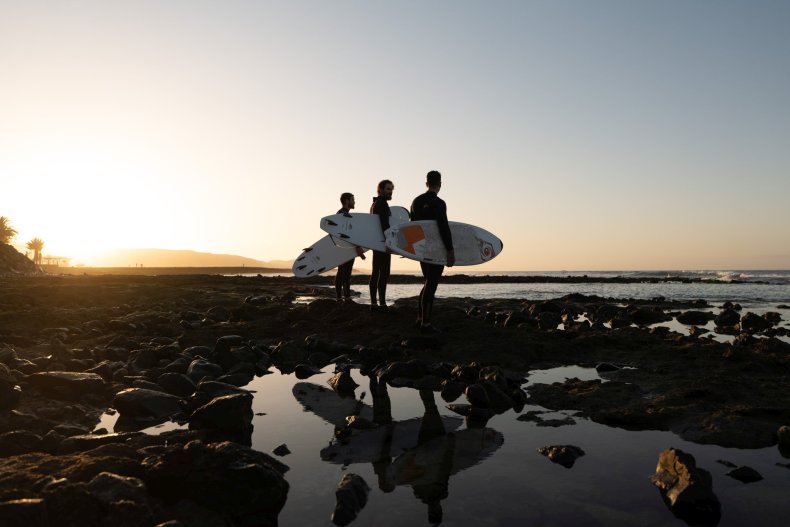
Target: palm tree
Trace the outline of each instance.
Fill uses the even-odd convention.
[[[10,224],[10,220],[4,216],[0,216],[0,243],[8,244],[11,240],[16,236],[17,232]]]
[[[45,243],[39,238],[35,238],[30,241],[26,244],[27,249],[34,251],[34,255],[33,262],[37,265],[41,265],[42,256],[41,252]]]

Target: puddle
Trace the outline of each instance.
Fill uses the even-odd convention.
[[[279,517],[279,526],[330,525],[337,484],[345,473],[360,474],[371,488],[368,503],[351,525],[368,526],[437,525],[449,526],[666,525],[685,525],[665,507],[658,490],[649,481],[661,451],[672,446],[694,455],[698,466],[712,472],[714,491],[723,506],[720,526],[772,525],[785,513],[787,493],[790,488],[790,469],[776,465],[790,461],[781,457],[777,448],[744,450],[689,443],[668,432],[635,432],[606,427],[575,416],[570,412],[556,412],[528,404],[520,414],[510,411],[493,417],[481,428],[470,428],[462,418],[447,409],[439,394],[406,388],[386,387],[386,397],[378,390],[374,401],[370,381],[354,370],[351,375],[359,385],[353,399],[342,399],[326,388],[333,371],[331,367],[303,382],[290,375],[268,375],[255,379],[247,388],[255,390],[252,447],[268,454],[284,443],[292,453],[279,459],[291,467],[285,476],[290,485],[287,502]],[[346,444],[335,439],[335,424],[350,409],[359,408],[359,414],[372,420],[391,416],[391,424],[363,432]],[[594,369],[571,366],[530,372],[529,382],[561,382],[570,377],[588,380],[600,378]],[[586,452],[569,470],[550,461],[536,450],[547,445],[574,445]],[[759,482],[746,485],[725,475],[730,469],[717,460],[750,466],[765,478]],[[111,431],[115,416],[106,416],[99,425]],[[176,423],[166,423],[145,432],[160,433]],[[550,420],[563,420],[558,426],[545,425]]]
[[[573,365],[541,370],[532,370],[528,372],[528,382],[532,384],[551,384],[555,382],[562,383],[571,378],[577,378],[582,381],[600,380],[605,381],[599,374],[595,368],[583,367]]]

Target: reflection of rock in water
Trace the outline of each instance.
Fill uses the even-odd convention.
[[[342,527],[351,523],[366,504],[370,488],[361,476],[349,473],[344,475],[340,482],[336,491],[336,506],[332,516],[332,520],[334,524]]]

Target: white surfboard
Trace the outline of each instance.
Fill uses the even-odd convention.
[[[409,222],[389,228],[385,234],[385,244],[392,252],[417,261],[442,265],[447,265],[446,249],[440,236],[436,220],[422,220]],[[500,239],[488,231],[479,227],[459,222],[449,221],[453,242],[455,258],[455,265],[461,266],[476,265],[489,261],[498,255],[503,249],[503,244]]]
[[[297,257],[292,266],[292,271],[295,276],[300,277],[308,277],[315,276],[335,268],[349,261],[357,256],[356,247],[338,247],[334,242],[331,236],[327,235],[322,238],[306,249]]]
[[[393,206],[389,208],[391,213],[390,218],[390,226],[399,225],[407,222],[410,220],[408,208],[398,206]],[[333,237],[334,244],[340,247],[356,247],[356,245],[354,244],[339,238]],[[359,213],[351,213],[353,216]]]
[[[353,213],[349,216],[338,214],[327,216],[321,219],[320,227],[334,238],[336,244],[349,244],[382,252],[386,251],[384,234],[381,228],[379,216],[375,214],[357,213]],[[391,206],[390,226],[397,225],[409,221],[408,210],[403,207]]]

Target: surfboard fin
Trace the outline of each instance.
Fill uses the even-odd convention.
[[[338,236],[345,239],[351,238],[349,236],[343,233],[339,233]]]
[[[336,226],[339,225],[331,220],[325,219],[326,223],[331,226]]]

